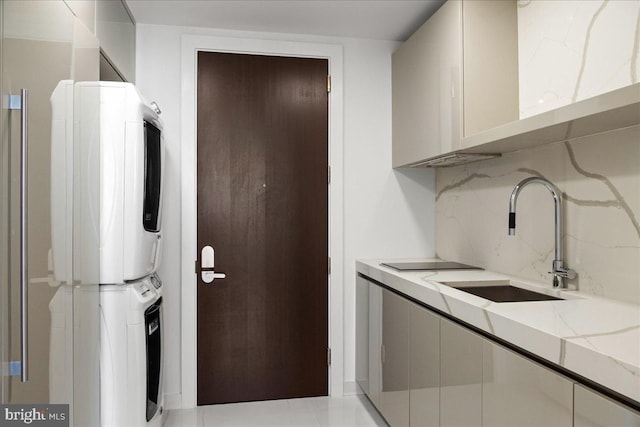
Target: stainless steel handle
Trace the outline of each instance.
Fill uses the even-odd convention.
[[[21,382],[28,382],[28,370],[27,366],[28,354],[28,260],[27,212],[28,196],[27,190],[28,178],[28,147],[27,128],[28,114],[27,89],[21,89],[21,142],[20,191],[20,272],[21,316]]]
[[[20,267],[20,278],[21,342],[20,372],[21,382],[28,382],[28,377],[27,361],[28,359],[28,237],[27,233],[28,225],[28,194],[27,190],[28,186],[28,140],[27,136],[28,110],[28,90],[23,88],[20,95],[9,95],[9,110],[20,110],[20,255],[19,259]],[[10,364],[17,364],[15,361]]]

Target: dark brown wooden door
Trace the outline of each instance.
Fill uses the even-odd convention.
[[[215,248],[215,270],[228,276],[205,285],[198,273],[198,335],[198,405],[206,404],[328,395],[327,345],[328,339],[328,191],[327,175],[328,157],[328,127],[327,60],[201,52],[198,56],[197,97],[197,228],[198,254],[206,244]]]

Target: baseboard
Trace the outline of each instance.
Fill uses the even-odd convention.
[[[164,406],[165,410],[180,409],[182,409],[182,397],[181,393],[173,393],[171,394],[165,394],[164,397]]]
[[[344,389],[342,394],[346,396],[351,395],[356,395],[363,394],[361,389],[357,382],[353,381],[345,381],[343,385]]]

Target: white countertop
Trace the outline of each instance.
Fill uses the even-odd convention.
[[[402,293],[541,357],[632,399],[640,403],[640,306],[602,298],[576,291],[557,291],[552,289],[550,284],[535,283],[488,271],[477,270],[437,271],[398,271],[379,264],[385,262],[435,261],[432,259],[386,259],[382,260],[361,260],[356,262],[356,271]],[[565,300],[506,303],[491,302],[485,299],[439,283],[448,281],[499,280],[514,280],[521,287],[560,297]]]

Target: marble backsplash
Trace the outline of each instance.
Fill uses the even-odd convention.
[[[581,291],[618,300],[640,304],[640,126],[506,154],[500,158],[448,168],[436,169],[436,247],[438,256],[443,259],[473,264],[495,271],[551,284],[550,270],[554,256],[554,219],[553,200],[548,190],[539,185],[531,185],[523,190],[518,200],[516,236],[508,236],[508,202],[513,187],[525,177],[540,176],[552,181],[563,193],[565,220],[565,264],[578,272],[577,278],[567,282]]]
[[[560,107],[564,105],[592,97],[640,81],[640,1],[617,0],[518,0],[518,42],[520,97],[520,118],[527,117]]]

